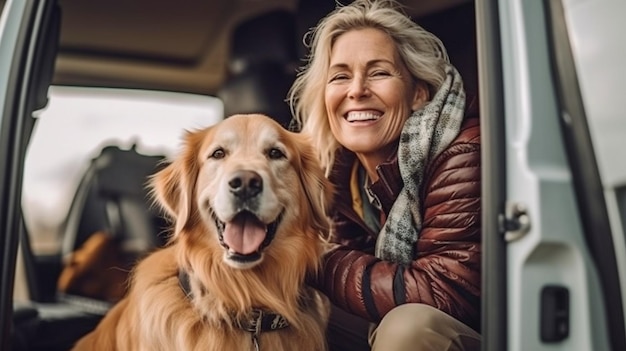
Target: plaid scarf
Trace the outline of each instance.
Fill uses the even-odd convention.
[[[425,168],[436,156],[446,149],[458,134],[464,117],[465,99],[465,93],[462,80],[457,70],[451,64],[445,67],[446,79],[430,103],[412,113],[405,123],[400,137],[398,153],[398,160],[400,171],[404,186],[393,205],[386,221],[377,239],[375,253],[378,258],[402,264],[409,264],[416,256],[416,245],[422,225],[420,190],[422,186]]]

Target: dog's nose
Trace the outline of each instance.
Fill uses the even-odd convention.
[[[257,172],[247,170],[243,170],[235,173],[228,183],[231,191],[235,196],[242,198],[250,198],[255,196],[261,192],[263,188],[263,181],[261,177]]]

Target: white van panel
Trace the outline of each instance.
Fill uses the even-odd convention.
[[[604,318],[598,277],[585,244],[577,210],[570,171],[563,146],[559,122],[559,116],[552,78],[543,4],[539,1],[517,1],[505,0],[499,2],[501,31],[505,107],[507,176],[507,202],[520,204],[526,207],[531,224],[528,234],[508,244],[507,254],[508,266],[508,351],[569,350],[608,350],[607,334],[603,325]],[[563,341],[544,343],[540,337],[541,290],[550,284],[568,288],[570,301],[569,334]],[[589,321],[598,321],[593,329],[589,329]]]

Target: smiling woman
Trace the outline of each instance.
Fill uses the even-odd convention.
[[[340,5],[320,22],[313,32],[308,64],[295,81],[290,97],[303,133],[310,134],[329,178],[338,191],[330,213],[334,221],[332,241],[339,246],[325,256],[325,266],[315,283],[329,297],[336,307],[351,316],[331,319],[329,330],[331,350],[460,350],[480,350],[480,265],[482,252],[480,218],[480,134],[478,120],[466,107],[465,92],[460,74],[450,62],[445,47],[439,38],[410,19],[395,0],[357,0],[348,5]],[[364,321],[371,323],[369,329],[353,327]]]

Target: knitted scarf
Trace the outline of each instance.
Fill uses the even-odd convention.
[[[422,186],[425,168],[432,160],[448,146],[459,133],[461,124],[464,117],[465,97],[462,80],[457,70],[451,64],[445,67],[446,79],[431,101],[420,109],[412,113],[405,123],[400,137],[398,153],[398,161],[401,175],[404,185],[392,207],[385,223],[379,234],[376,245],[375,253],[378,258],[402,264],[409,264],[416,256],[416,245],[422,226],[420,190]]]

